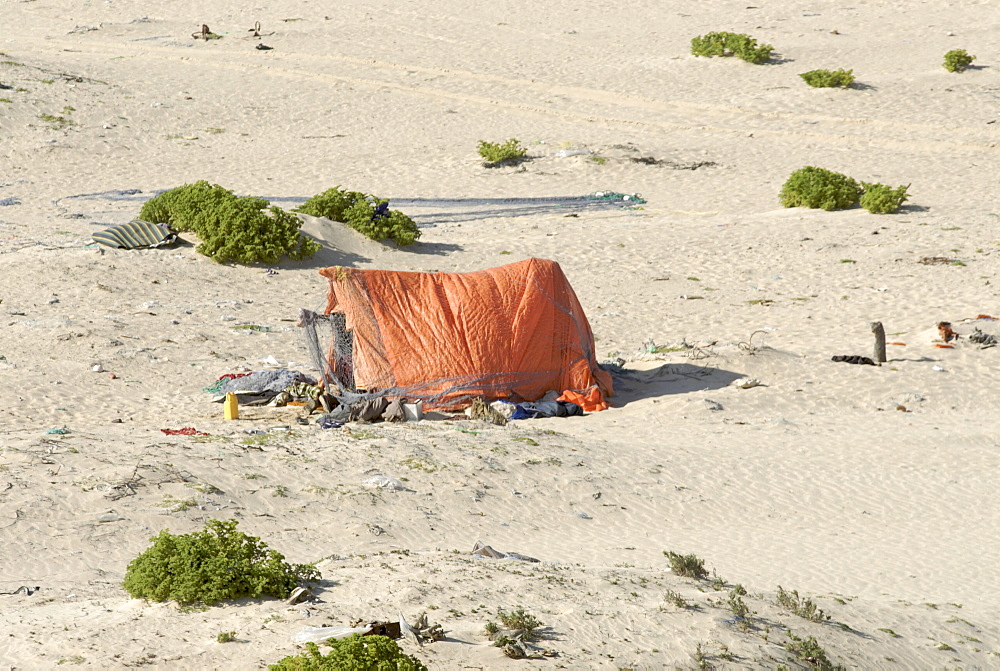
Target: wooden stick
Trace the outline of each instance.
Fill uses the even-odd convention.
[[[881,322],[871,322],[870,326],[871,330],[875,337],[874,354],[874,359],[879,365],[887,361],[886,355],[885,332]]]

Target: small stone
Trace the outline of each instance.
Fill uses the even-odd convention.
[[[92,371],[100,373],[100,372],[104,372],[104,367],[100,364],[94,364],[96,365],[92,366]]]

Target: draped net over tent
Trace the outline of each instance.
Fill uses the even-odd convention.
[[[576,390],[603,398],[613,395],[611,376],[596,363],[593,334],[578,299],[557,262],[533,258],[517,263],[469,273],[424,273],[330,267],[319,271],[330,281],[325,317],[311,321],[314,348],[322,351],[321,367],[329,385],[336,386],[342,394],[398,396],[424,401],[425,407],[451,410],[465,406],[473,397],[502,398],[517,401],[535,401],[550,391]],[[329,343],[317,337],[316,322],[330,325]]]

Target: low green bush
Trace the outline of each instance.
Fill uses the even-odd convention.
[[[950,72],[963,72],[977,57],[970,54],[964,49],[955,49],[947,52],[944,57],[943,67]]]
[[[278,262],[284,255],[296,260],[308,258],[320,249],[320,244],[300,232],[301,222],[297,217],[271,205],[266,199],[255,197],[239,197],[229,190],[203,181],[167,190],[144,203],[138,218],[151,222],[168,224],[175,232],[193,231],[202,241],[196,250],[220,263],[233,262],[244,264]]]
[[[387,206],[388,200],[375,198],[374,201],[364,200],[359,200],[345,212],[345,224],[374,240],[380,241],[386,239],[390,239],[402,246],[407,246],[415,242],[420,237],[421,232],[411,218],[397,210],[388,210]]]
[[[483,158],[487,165],[494,166],[515,163],[523,159],[527,153],[527,149],[523,147],[517,139],[511,138],[502,144],[483,141],[479,141],[478,146],[478,153]]]
[[[282,554],[270,549],[260,539],[237,531],[237,520],[211,520],[203,530],[187,534],[175,535],[166,530],[151,539],[153,545],[129,563],[122,586],[132,597],[160,601],[173,600],[183,604],[197,603],[212,604],[225,600],[266,596],[285,599],[300,582],[318,580],[319,574],[311,564],[288,565]]]
[[[902,185],[895,189],[883,184],[862,182],[863,193],[860,198],[860,205],[872,213],[883,214],[896,212],[908,198],[907,190],[909,185]]]
[[[820,69],[799,74],[806,83],[812,87],[839,87],[848,88],[855,80],[852,70],[839,69],[835,71]]]
[[[343,223],[376,241],[390,239],[399,245],[406,246],[412,244],[421,236],[421,232],[411,218],[399,211],[388,209],[388,200],[358,192],[341,190],[339,186],[312,197],[294,211],[326,218]]]
[[[693,38],[691,42],[691,53],[696,56],[708,57],[725,56],[735,56],[743,60],[754,64],[758,64],[769,60],[773,49],[771,45],[758,45],[756,40],[748,35],[728,32],[712,32]]]
[[[861,194],[861,187],[855,180],[842,174],[811,166],[807,166],[793,172],[783,186],[779,196],[782,205],[786,207],[804,207],[830,210],[849,207],[857,203]]]
[[[682,577],[688,577],[698,579],[703,579],[708,577],[708,573],[704,566],[704,560],[693,554],[687,555],[683,555],[670,551],[664,551],[664,555],[668,558],[673,573]]]
[[[301,206],[292,211],[319,217],[324,217],[333,221],[344,222],[344,214],[350,207],[360,200],[365,200],[368,195],[360,192],[343,190],[338,186],[327,190],[310,198]]]
[[[784,646],[787,651],[795,655],[797,660],[806,664],[807,668],[819,671],[843,671],[844,667],[831,661],[824,650],[812,635],[804,639],[789,631],[788,635],[790,640]]]
[[[364,636],[357,634],[341,640],[331,640],[327,643],[333,648],[324,656],[315,643],[305,643],[306,650],[302,654],[286,657],[275,664],[269,665],[269,671],[427,671],[427,667],[418,659],[404,653],[392,639],[384,636]]]

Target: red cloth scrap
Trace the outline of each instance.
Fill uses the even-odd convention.
[[[161,429],[162,432],[167,435],[203,436],[206,436],[211,434],[199,431],[192,427],[186,427],[179,429]]]

